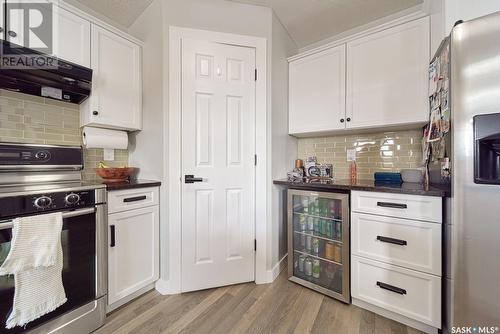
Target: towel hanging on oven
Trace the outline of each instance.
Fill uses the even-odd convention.
[[[13,222],[11,248],[7,258],[0,268],[0,274],[14,274],[15,290],[12,310],[6,322],[7,330],[16,326],[23,326],[36,319],[56,309],[67,301],[66,295],[62,281],[63,255],[61,241],[61,233],[63,221],[61,212],[57,213],[17,218]]]

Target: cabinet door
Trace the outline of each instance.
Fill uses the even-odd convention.
[[[90,22],[62,8],[57,8],[54,12],[56,18],[54,21],[54,54],[61,59],[75,63],[83,66],[90,67]]]
[[[423,18],[364,37],[351,42],[347,43],[347,98],[346,115],[349,120],[346,124],[347,128],[366,128],[427,122],[428,116],[428,87],[429,37],[429,18]]]
[[[291,62],[289,66],[289,134],[302,134],[322,132],[345,128],[345,122],[340,121],[345,118],[345,46],[341,45]]]
[[[159,276],[159,206],[154,206],[109,215],[108,223],[109,227],[108,234],[108,304],[112,304],[150,284],[157,280]]]
[[[141,47],[127,39],[93,24],[91,28],[92,33],[91,64],[93,71],[93,81],[92,94],[88,106],[84,106],[86,114],[83,118],[83,125],[91,125],[101,127],[129,130],[140,130],[142,126],[142,110],[141,53]]]

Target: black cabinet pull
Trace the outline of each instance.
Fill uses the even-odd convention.
[[[98,111],[94,111],[91,113],[95,116],[96,116],[100,113]]]
[[[387,237],[381,236],[377,236],[377,240],[384,242],[398,245],[405,246],[407,245],[407,241],[405,240],[398,239]]]
[[[197,178],[193,176],[195,175],[185,175],[185,183],[192,183],[199,182],[203,182],[203,178]]]
[[[15,38],[13,37],[17,37],[17,33],[14,31],[10,30],[7,32],[9,36]]]
[[[377,202],[377,206],[382,207],[392,208],[401,209],[407,209],[407,205],[405,204],[394,203],[386,202]]]
[[[142,196],[132,197],[123,199],[123,202],[128,203],[128,202],[132,202],[144,200],[148,197],[144,195]]]
[[[402,289],[388,284],[377,281],[377,286],[378,286],[383,289],[396,293],[401,295],[405,295],[407,293],[405,289]]]
[[[110,243],[110,247],[115,247],[115,225],[110,225],[110,234],[111,232],[110,240],[111,238]]]
[[[346,120],[348,121],[346,122],[350,122],[351,120],[352,119],[348,117]]]
[[[339,122],[344,123],[345,120],[343,118],[339,120],[341,121]]]

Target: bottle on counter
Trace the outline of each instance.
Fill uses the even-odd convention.
[[[357,166],[355,161],[352,161],[350,167],[350,172],[351,184],[355,184],[357,181]]]
[[[296,159],[295,162],[295,167],[293,170],[294,175],[299,176],[302,178],[305,176],[305,171],[304,167],[303,160],[299,159]]]

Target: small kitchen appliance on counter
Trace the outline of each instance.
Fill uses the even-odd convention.
[[[19,333],[27,331],[34,333],[90,333],[104,324],[105,316],[107,288],[106,219],[106,185],[81,182],[81,171],[83,167],[82,147],[77,147],[0,143],[0,250],[0,264],[5,260],[11,245],[13,222],[15,218],[61,212],[63,219],[61,238],[63,253],[63,264],[62,278],[67,301],[55,310],[29,323],[24,327],[16,327],[7,330],[4,323],[0,323],[0,333]],[[7,319],[12,307],[15,289],[14,276],[0,276],[0,319]]]

